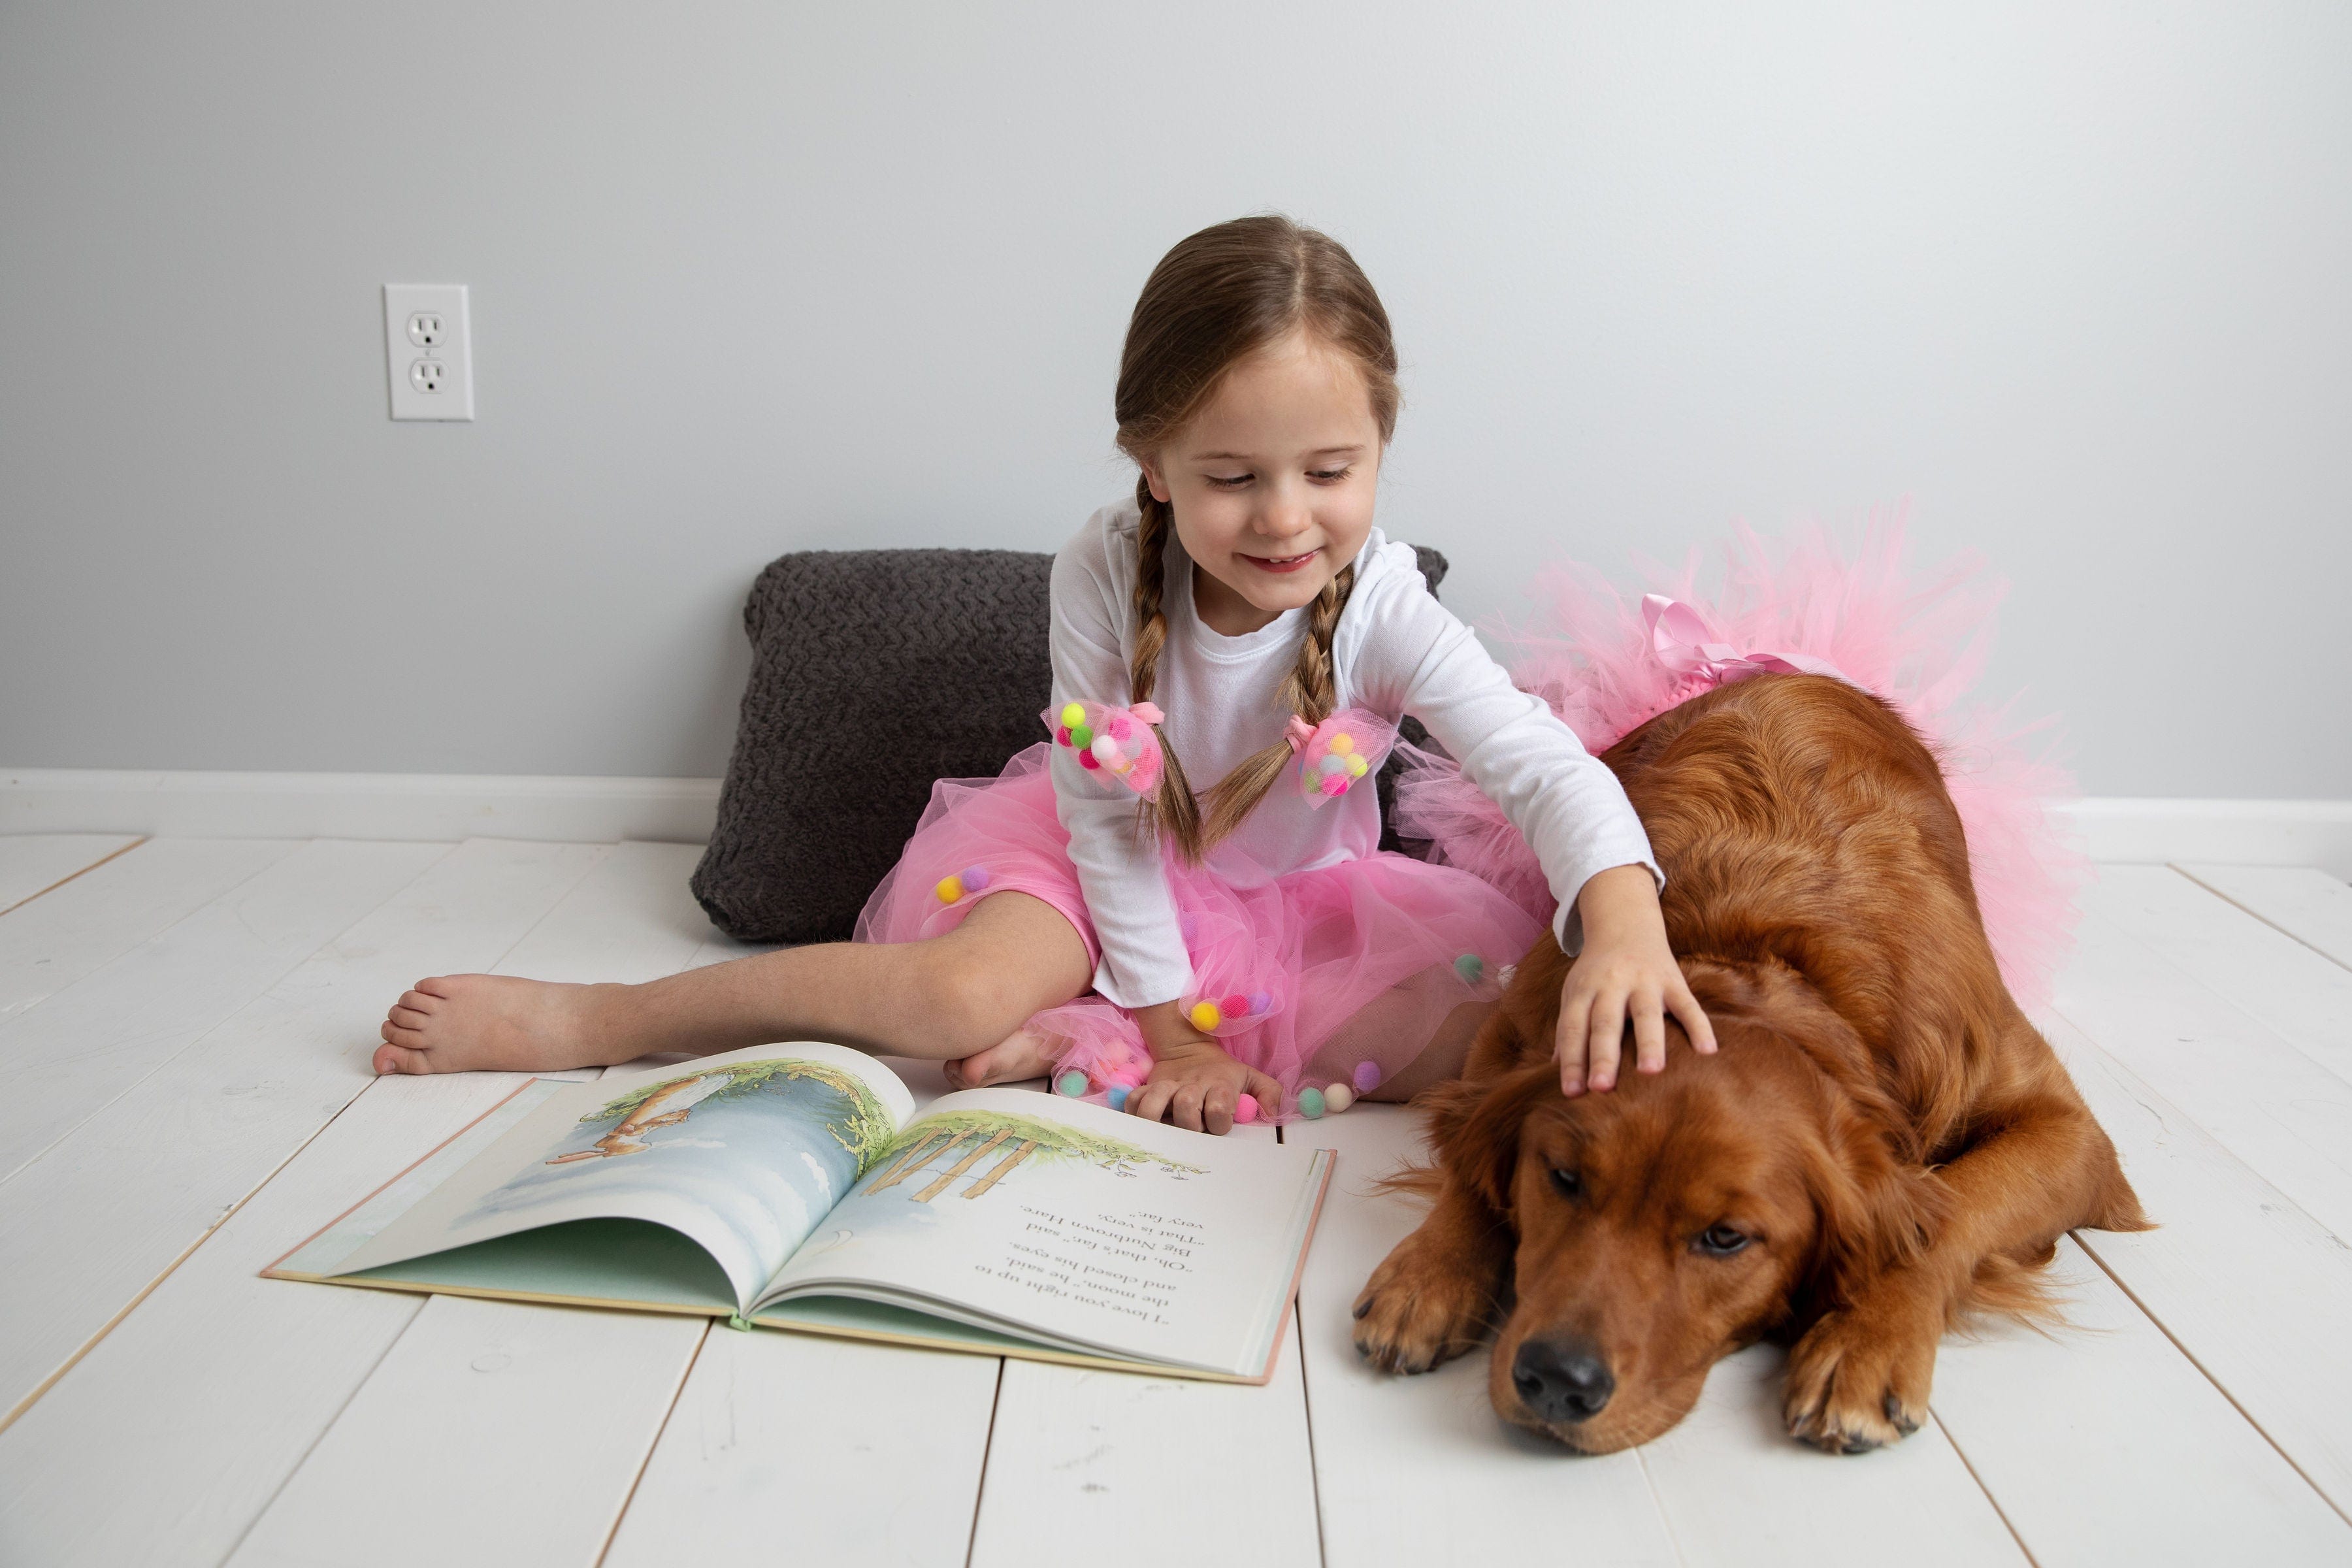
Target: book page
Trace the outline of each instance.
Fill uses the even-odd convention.
[[[885,1148],[912,1111],[912,1098],[893,1073],[864,1053],[828,1044],[797,1043],[761,1047],[561,1087],[324,1273],[349,1274],[571,1220],[622,1218],[649,1221],[684,1233],[709,1253],[734,1289],[739,1312]]]
[[[945,1095],[908,1125],[893,1150],[827,1217],[761,1298],[762,1304],[795,1295],[863,1291],[871,1299],[923,1298],[983,1319],[1137,1358],[1246,1372],[1278,1327],[1319,1184],[1311,1151],[1286,1148],[1264,1137],[1208,1137],[1034,1090],[994,1089]]]

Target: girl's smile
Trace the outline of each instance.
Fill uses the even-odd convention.
[[[1238,636],[1262,628],[1287,610],[1311,604],[1360,551],[1371,526],[1382,442],[1362,374],[1348,353],[1298,331],[1235,363],[1201,410],[1144,468],[1152,495],[1172,507],[1174,532],[1195,564],[1194,605],[1202,624],[1223,636]]]

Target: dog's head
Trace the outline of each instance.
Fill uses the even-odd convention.
[[[1435,1093],[1435,1144],[1448,1175],[1475,1193],[1517,1233],[1514,1298],[1494,1348],[1489,1394],[1499,1415],[1587,1452],[1608,1452],[1657,1437],[1690,1411],[1716,1359],[1782,1325],[1801,1325],[1924,1246],[1938,1222],[1938,1187],[1893,1147],[1883,1111],[1823,1072],[1817,1055],[1786,1032],[1734,1011],[1712,1012],[1722,1050],[1698,1057],[1675,1029],[1662,1075],[1625,1074],[1614,1090],[1564,1099],[1553,1063],[1535,1062],[1482,1084],[1457,1083]],[[1843,1028],[1825,1009],[1802,1020],[1814,1027]]]

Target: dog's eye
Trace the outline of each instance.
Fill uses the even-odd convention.
[[[1697,1249],[1714,1256],[1728,1257],[1743,1249],[1751,1241],[1749,1237],[1727,1225],[1718,1224],[1703,1232],[1696,1240]]]
[[[1563,1196],[1573,1198],[1581,1195],[1581,1179],[1576,1172],[1555,1168],[1549,1173],[1551,1182],[1556,1190]]]

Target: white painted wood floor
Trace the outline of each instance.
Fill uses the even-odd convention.
[[[1894,1450],[1830,1459],[1781,1436],[1778,1352],[1759,1347],[1719,1366],[1693,1417],[1643,1450],[1583,1459],[1505,1431],[1486,1405],[1482,1356],[1414,1380],[1372,1374],[1349,1349],[1348,1303],[1412,1211],[1365,1190],[1412,1142],[1402,1112],[1362,1107],[1312,1130],[1343,1156],[1280,1373],[1265,1389],[1217,1386],[712,1328],[704,1321],[320,1288],[257,1279],[257,1269],[510,1089],[507,1076],[373,1079],[366,1065],[387,1002],[421,974],[481,968],[560,979],[642,979],[731,955],[685,891],[696,850],[676,846],[158,839],[0,837],[0,1564],[656,1564],[677,1563],[1477,1564],[2352,1563],[2352,889],[2314,871],[2201,866],[2105,868],[2046,1026],[2116,1141],[2159,1230],[2063,1246],[2074,1328],[2050,1339],[2010,1329],[1946,1343],[1929,1426]]]

